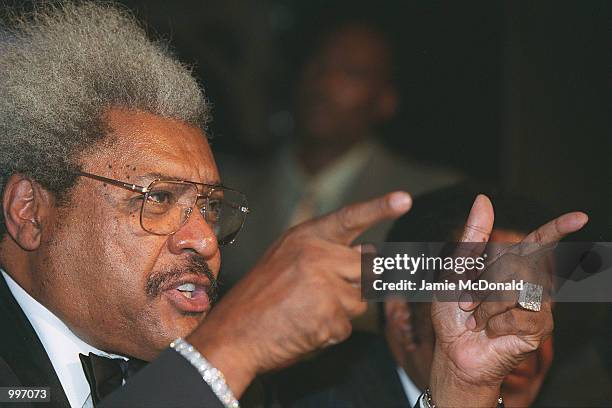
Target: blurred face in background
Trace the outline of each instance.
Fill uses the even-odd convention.
[[[381,34],[368,27],[356,25],[349,25],[336,30],[327,37],[306,63],[301,74],[297,95],[297,131],[305,143],[350,144],[366,136],[373,126],[391,117],[395,111],[397,96],[391,84],[391,61],[390,50]]]
[[[404,369],[417,386],[424,390],[429,384],[429,379],[433,357],[435,341],[435,336],[431,319],[431,303],[407,303],[399,298],[385,302],[385,337],[396,360]],[[549,337],[537,351],[533,353],[505,378],[502,384],[502,395],[506,407],[525,407],[530,405],[536,398],[552,362],[553,356],[553,340]],[[526,235],[522,233],[503,229],[495,229],[491,235],[490,242],[503,243],[519,243]]]

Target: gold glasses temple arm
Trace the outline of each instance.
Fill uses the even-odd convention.
[[[120,187],[141,193],[148,193],[148,188],[144,187],[130,183],[128,183],[121,181],[104,177],[89,173],[77,171],[75,174],[81,176],[87,177],[93,179],[116,186]]]

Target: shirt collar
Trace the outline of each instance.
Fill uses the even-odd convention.
[[[324,168],[320,169],[315,176],[308,176],[300,165],[295,152],[285,155],[285,159],[282,164],[287,177],[291,183],[298,186],[299,190],[313,199],[318,207],[324,203],[324,208],[318,208],[318,213],[324,213],[335,209],[342,204],[342,198],[346,189],[350,188],[351,184],[365,166],[372,155],[374,143],[366,140],[355,145]]]
[[[419,389],[409,377],[405,371],[402,367],[397,367],[397,371],[404,391],[409,403],[409,406],[416,407],[416,404],[422,392]]]
[[[82,407],[90,394],[90,388],[82,368],[78,353],[86,355],[90,353],[113,358],[125,358],[125,357],[107,353],[97,349],[91,346],[79,338],[53,313],[31,296],[12,279],[4,270],[0,270],[13,296],[27,317],[44,347],[47,354],[60,381],[71,407]]]

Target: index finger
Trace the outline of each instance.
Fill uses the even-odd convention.
[[[338,243],[348,245],[365,231],[376,224],[386,220],[394,219],[406,213],[412,207],[412,199],[408,193],[401,191],[396,191],[380,197],[367,201],[349,205],[315,220],[310,224],[309,228],[313,228],[322,238]]]
[[[579,212],[572,212],[563,215],[552,220],[538,228],[525,237],[514,250],[519,255],[527,257],[534,265],[540,262],[542,258],[549,255],[556,247],[559,241],[569,234],[579,230],[588,222],[588,217],[585,213]]]
[[[588,216],[582,212],[570,212],[572,213],[567,213],[541,226],[524,238],[525,239],[521,242],[542,244],[553,243],[559,241],[567,235],[581,229],[588,222]]]

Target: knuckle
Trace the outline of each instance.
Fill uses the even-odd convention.
[[[303,232],[298,225],[298,227],[293,227],[284,233],[278,240],[275,245],[275,248],[278,250],[282,249],[284,251],[288,250],[293,251],[296,249],[301,247],[301,243],[305,240],[303,236]]]
[[[539,317],[535,312],[525,312],[529,314],[526,315],[526,322],[528,329],[532,331],[533,332],[537,332],[541,325]]]
[[[309,269],[323,258],[323,251],[321,247],[317,243],[312,240],[303,240],[297,242],[298,251],[297,255],[296,260],[297,265],[303,269]]]
[[[544,239],[543,233],[542,233],[541,229],[536,229],[534,232],[534,241],[537,243],[542,243]],[[555,219],[555,226],[557,221]]]
[[[489,314],[490,302],[484,302],[480,304],[480,305],[476,310],[474,314],[477,324],[482,323],[480,322],[486,321]]]
[[[328,316],[321,328],[317,333],[317,342],[321,345],[327,345],[334,344],[347,338],[350,334],[352,327],[345,314],[337,308],[336,309],[333,314]]]
[[[305,279],[309,282],[308,286],[308,290],[312,292],[312,296],[315,296],[322,299],[322,308],[328,312],[330,311],[329,300],[331,296],[328,291],[328,280],[325,274],[319,273],[304,273]]]
[[[513,253],[507,253],[502,256],[506,267],[513,268],[521,267],[523,263],[523,257],[517,254]]]
[[[545,334],[551,334],[554,330],[554,323],[553,319],[547,319],[547,322],[545,326]]]
[[[516,325],[518,321],[518,316],[517,316],[520,311],[517,309],[512,309],[509,313],[505,313],[504,316],[504,323],[510,327],[516,327]]]
[[[498,333],[502,331],[504,327],[504,320],[501,318],[493,318],[495,319],[491,319],[488,321],[486,326],[489,332],[496,333]]]
[[[339,331],[337,335],[337,339],[335,340],[342,341],[343,341],[347,339],[351,335],[352,331],[352,326],[350,322],[346,319],[344,319],[344,323],[339,326]]]
[[[343,230],[348,230],[352,229],[353,225],[353,221],[356,214],[355,213],[356,211],[354,207],[350,206],[349,207],[345,207],[337,213],[337,219],[339,227]]]
[[[320,304],[318,308],[318,314],[321,321],[331,320],[337,313],[337,308],[336,304],[335,299],[332,295],[325,291],[322,295],[322,299],[319,300]]]
[[[349,311],[348,309],[349,314],[353,317],[363,314],[367,309],[367,304],[366,302],[362,302],[360,299],[356,299],[349,304]]]
[[[379,214],[387,214],[392,208],[390,202],[390,195],[388,195],[376,201],[376,209]]]
[[[283,236],[283,240],[286,241],[292,242],[302,235],[304,234],[305,227],[304,224],[300,224],[290,228],[285,232]]]
[[[360,302],[357,302],[356,315],[360,315],[365,313],[367,311],[368,307],[368,306],[367,302],[362,301],[358,301]]]
[[[316,344],[321,345],[326,344],[332,336],[331,330],[329,326],[327,325],[323,325],[316,331],[315,338]]]
[[[529,278],[532,270],[532,266],[526,256],[522,256],[517,254],[508,254],[507,263],[508,270],[507,272],[509,275],[514,277]]]

